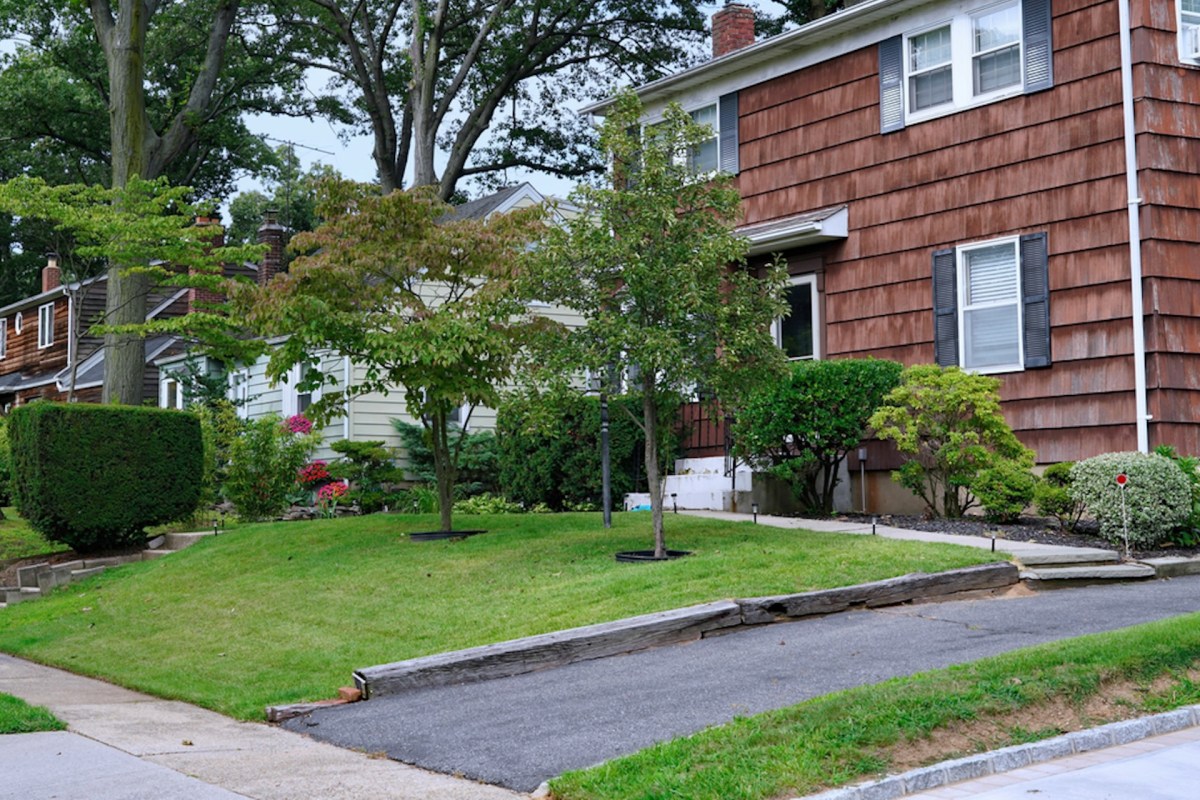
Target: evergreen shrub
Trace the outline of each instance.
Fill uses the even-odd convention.
[[[1118,452],[1099,455],[1076,464],[1071,471],[1071,493],[1073,498],[1085,504],[1088,511],[1099,523],[1101,536],[1113,544],[1123,543],[1125,522],[1128,522],[1129,544],[1133,547],[1153,547],[1169,537],[1174,529],[1185,522],[1191,510],[1191,486],[1187,477],[1170,459],[1161,455],[1136,452]],[[1128,476],[1124,490],[1118,486],[1116,479],[1119,474]]]
[[[141,544],[145,539],[144,528],[189,517],[195,511],[203,483],[204,459],[200,422],[188,412],[141,407],[40,402],[14,409],[9,420],[16,501],[22,516],[46,538],[64,543],[78,551],[86,553]]]

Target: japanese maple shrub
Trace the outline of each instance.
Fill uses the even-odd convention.
[[[781,379],[763,383],[738,412],[733,436],[736,453],[764,470],[790,483],[796,496],[810,512],[831,513],[839,466],[849,451],[863,440],[868,420],[887,394],[897,386],[902,367],[898,362],[874,359],[844,359],[828,361],[797,361]]]
[[[934,365],[916,365],[901,372],[900,384],[885,397],[883,404],[871,417],[869,423],[878,438],[892,440],[901,454],[910,458],[892,477],[922,499],[929,515],[957,518],[979,504],[975,491],[984,475],[1008,461],[1027,471],[1033,464],[1033,453],[1021,444],[1000,412],[999,381],[992,377]]]
[[[196,508],[203,481],[203,447],[199,420],[190,413],[152,408],[40,402],[14,409],[9,419],[16,505],[33,527],[49,539],[62,542],[81,552],[93,552],[141,544],[145,539],[144,528],[189,517]]]

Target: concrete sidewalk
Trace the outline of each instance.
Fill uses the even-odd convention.
[[[1038,555],[1043,556],[1099,555],[1110,553],[1112,548],[1088,548],[1046,544],[985,537],[948,534],[899,528],[876,524],[874,528],[874,534],[892,539],[949,544],[986,549],[1008,554],[1020,559],[1024,556]],[[761,515],[757,517],[757,524],[780,528],[866,535],[871,535],[873,526],[868,522],[853,522]],[[750,514],[717,511],[681,510],[679,514],[738,522],[751,522],[755,518]]]
[[[514,800],[519,794],[332,746],[265,724],[241,722],[185,703],[163,700],[98,681],[0,654],[0,691],[48,708],[69,727],[72,734],[0,736],[0,763],[4,764],[0,786],[0,798],[87,798],[91,800],[188,797],[205,799],[243,796],[263,800],[341,799],[348,800]],[[75,781],[89,775],[97,781],[81,793]],[[58,753],[80,755],[80,759],[59,759]],[[131,781],[145,793],[129,794]]]

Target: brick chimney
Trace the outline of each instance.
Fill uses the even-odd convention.
[[[62,282],[61,277],[61,269],[58,263],[59,256],[55,253],[47,254],[47,264],[43,269],[41,274],[42,282],[42,292],[47,292],[60,286]]]
[[[755,12],[751,7],[735,2],[730,2],[712,16],[712,54],[714,59],[753,44],[755,40]]]
[[[193,287],[188,289],[187,300],[187,311],[192,312],[198,310],[211,311],[213,306],[218,305],[225,302],[226,298],[223,294],[206,288]],[[215,248],[223,247],[225,243],[224,229],[206,241],[205,250],[210,251]],[[195,220],[195,227],[220,226],[220,220],[213,217],[197,216]]]
[[[263,215],[263,224],[259,227],[257,240],[259,244],[267,244],[269,249],[263,257],[258,273],[258,282],[260,286],[266,285],[274,275],[283,269],[283,254],[285,229],[278,221],[278,211],[274,209],[267,209]]]

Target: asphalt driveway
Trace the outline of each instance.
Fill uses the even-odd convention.
[[[333,744],[386,754],[396,760],[526,791],[565,771],[595,764],[744,715],[765,711],[838,690],[974,660],[1034,644],[1119,628],[1200,610],[1200,575],[1171,580],[1060,590],[1025,597],[947,602],[861,611],[740,631],[694,642],[481,683],[422,690],[319,711],[287,722],[285,726]]]

